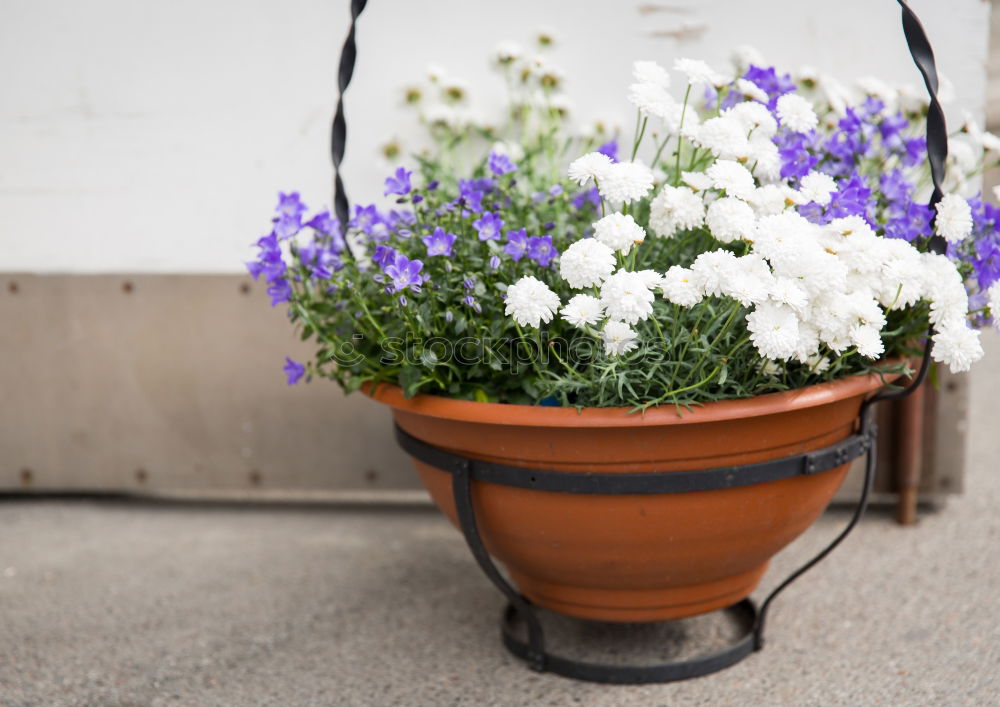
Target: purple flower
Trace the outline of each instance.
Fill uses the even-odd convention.
[[[558,254],[552,243],[551,236],[531,237],[527,247],[528,256],[541,267],[548,267],[551,262]]]
[[[521,228],[507,233],[507,243],[504,250],[515,262],[519,261],[525,254],[528,247],[528,241],[525,229]]]
[[[911,167],[916,165],[923,161],[926,154],[926,139],[921,136],[916,138],[908,139],[904,141],[905,152],[902,156],[902,162],[904,166]]]
[[[314,241],[312,244],[300,247],[298,251],[300,260],[307,268],[311,277],[324,280],[332,278],[334,273],[342,268],[343,264],[338,256],[337,251],[328,248],[322,243]]]
[[[481,313],[482,310],[481,307],[472,295],[468,295],[463,299],[463,303],[467,306],[471,308],[477,313]]]
[[[464,289],[469,290],[473,290],[475,286],[475,282],[472,278],[468,278],[463,281],[463,285]]]
[[[453,243],[456,239],[456,235],[450,233],[446,233],[442,228],[436,227],[432,235],[423,237],[422,240],[426,247],[428,256],[451,256]]]
[[[551,197],[556,197],[560,196],[563,192],[563,187],[559,184],[555,184],[549,188],[548,193]]]
[[[482,212],[482,201],[484,196],[493,190],[495,185],[491,179],[482,179],[468,180],[458,179],[459,197],[455,202],[458,206],[467,208],[474,213],[478,214]]]
[[[477,230],[480,241],[493,240],[499,240],[501,231],[504,224],[503,220],[493,213],[488,212],[472,223],[473,227]]]
[[[850,215],[858,215],[865,219],[871,224],[873,220],[871,212],[872,207],[871,190],[867,187],[862,177],[855,172],[848,180],[843,180],[838,183],[838,191],[833,193],[826,210],[825,222]]]
[[[617,162],[618,150],[617,140],[613,139],[600,146],[597,150],[598,153],[603,154],[608,157],[614,162]]]
[[[801,178],[808,174],[819,161],[819,157],[814,156],[810,150],[809,135],[801,133],[787,133],[774,140],[779,148],[779,154],[782,164],[780,174],[782,178]]]
[[[891,209],[896,206],[903,208],[911,199],[913,185],[906,179],[901,170],[895,169],[881,175],[879,181],[879,187],[882,194],[889,203]]]
[[[495,152],[491,152],[488,161],[488,166],[492,173],[498,176],[502,176],[516,170],[517,168],[507,155]]]
[[[489,265],[491,269],[495,271],[500,268],[501,262],[500,258],[496,255],[492,255],[489,260]]]
[[[283,369],[287,377],[287,385],[295,385],[302,377],[305,373],[305,367],[286,356],[286,362]]]
[[[915,203],[911,201],[892,212],[884,227],[884,236],[892,238],[897,238],[909,241],[915,241],[931,234],[931,212],[927,205]]]
[[[366,207],[359,205],[355,205],[355,213],[353,218],[349,221],[349,225],[360,230],[369,235],[371,235],[375,227],[382,222],[381,216],[373,204]]]
[[[401,295],[398,297],[398,301],[401,307],[406,307],[408,303],[408,301],[405,295]]]
[[[346,244],[342,235],[339,222],[332,216],[327,209],[318,213],[310,220],[305,225],[320,233],[329,236],[331,240],[331,247],[335,253],[340,253],[345,250]]]
[[[300,220],[302,215],[307,211],[307,207],[301,200],[298,192],[291,192],[287,194],[279,192],[279,200],[276,209],[279,218],[287,216],[293,217],[296,221]]]
[[[601,201],[597,187],[580,192],[573,196],[571,200],[573,207],[577,210],[582,210],[585,205],[590,204],[595,211],[599,208]]]
[[[391,194],[393,195],[406,196],[411,190],[410,178],[413,172],[407,170],[403,167],[399,167],[393,176],[386,178],[384,195],[387,196]]]
[[[767,94],[769,98],[768,105],[769,110],[774,110],[780,96],[795,90],[796,87],[789,74],[778,75],[774,67],[762,68],[750,65],[743,78],[752,82]],[[735,92],[730,91],[730,95]]]
[[[408,287],[418,291],[424,279],[420,272],[423,266],[422,262],[418,260],[410,260],[404,255],[397,253],[395,260],[384,268],[385,273],[392,279],[393,292],[400,292]]]
[[[375,249],[372,259],[374,262],[384,269],[396,259],[397,253],[393,248],[379,244]]]
[[[284,240],[290,238],[298,233],[302,227],[301,221],[299,215],[284,214],[274,219],[273,233],[280,239]]]
[[[267,289],[267,293],[271,298],[271,307],[275,306],[280,303],[289,301],[292,294],[291,286],[287,279],[278,279],[271,281],[271,285]]]

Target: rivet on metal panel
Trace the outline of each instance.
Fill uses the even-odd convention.
[[[10,294],[17,294],[19,290],[19,284],[15,281],[10,281],[7,286],[7,289]]]
[[[22,468],[20,471],[20,476],[21,484],[25,486],[31,485],[33,478],[33,473],[31,469],[27,468]]]
[[[146,482],[148,478],[148,474],[146,470],[142,468],[138,468],[135,472],[136,481],[141,484]]]
[[[251,293],[251,288],[250,283],[244,282],[240,284],[239,288],[239,292],[245,295]]]
[[[250,484],[254,486],[259,486],[262,481],[262,475],[258,470],[254,469],[249,472],[248,477]]]
[[[130,281],[124,281],[121,286],[122,291],[126,294],[132,293],[134,289],[134,284]]]

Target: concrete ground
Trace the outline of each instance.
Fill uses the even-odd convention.
[[[974,372],[967,490],[937,512],[925,512],[917,528],[898,527],[888,515],[871,513],[844,546],[782,596],[771,616],[766,649],[727,671],[684,683],[634,687],[594,685],[529,671],[500,647],[497,623],[503,600],[474,564],[460,537],[437,512],[421,508],[298,507],[64,500],[2,502],[0,510],[0,705],[470,705],[607,705],[1000,705],[1000,467],[1000,341],[994,334],[987,342],[993,358]],[[666,651],[667,629],[585,629],[575,622],[558,621],[553,636],[577,654],[654,658]],[[769,588],[831,538],[846,521],[845,512],[831,512],[776,560],[763,585]],[[713,618],[692,619],[683,631],[691,638],[719,636],[727,627]]]

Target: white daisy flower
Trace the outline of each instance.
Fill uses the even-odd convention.
[[[581,328],[594,325],[604,317],[603,307],[597,298],[587,294],[577,294],[568,301],[561,311],[562,318],[576,328]]]
[[[783,305],[771,302],[764,302],[746,316],[747,326],[752,344],[763,357],[774,360],[786,360],[794,356],[798,348],[799,330],[799,321],[793,310]]]
[[[755,101],[751,101],[738,104],[724,112],[731,115],[740,121],[747,133],[753,132],[755,136],[764,137],[770,139],[776,133],[777,123],[766,106]]]
[[[642,275],[635,272],[619,270],[604,281],[600,291],[600,300],[605,309],[607,315],[610,319],[623,321],[629,324],[634,324],[641,320],[645,320],[652,312],[652,303],[655,295],[648,288]]]
[[[831,365],[831,360],[828,358],[817,353],[807,356],[805,363],[813,372],[819,374],[823,373],[829,369]]]
[[[752,172],[759,179],[763,181],[774,181],[779,179],[782,163],[779,150],[771,139],[754,134],[750,139],[747,155],[747,163],[752,165]]]
[[[953,373],[968,371],[971,365],[983,357],[984,353],[980,340],[980,332],[970,328],[963,323],[958,325],[945,328],[937,332],[933,338],[932,358],[937,362],[947,364]]]
[[[792,190],[787,185],[767,184],[756,189],[746,200],[753,208],[758,217],[778,214],[784,211],[788,205],[789,194]]]
[[[729,114],[708,119],[700,125],[691,138],[695,143],[712,151],[717,157],[725,159],[736,159],[746,156],[749,150],[749,143],[741,122]]]
[[[767,103],[769,99],[767,93],[754,83],[744,78],[738,78],[736,81],[736,89],[743,97],[746,101],[757,101],[761,103]]]
[[[996,281],[987,292],[987,302],[993,322],[994,327],[1000,330],[1000,281]]]
[[[778,98],[776,112],[783,126],[795,132],[807,132],[817,126],[818,120],[811,103],[801,96],[795,93],[787,93]]]
[[[924,283],[923,297],[930,301],[930,322],[939,328],[964,325],[968,314],[968,295],[961,275],[951,260],[945,255],[930,253],[920,254],[922,269],[921,275]]]
[[[950,243],[960,242],[970,235],[973,226],[971,208],[964,198],[956,194],[947,194],[937,205],[938,212],[935,222],[935,232],[942,236]]]
[[[691,267],[691,271],[696,275],[698,283],[703,294],[711,296],[717,296],[723,294],[726,282],[732,275],[737,266],[736,262],[737,257],[729,251],[720,249],[719,250],[703,252],[697,256]]]
[[[729,278],[721,283],[723,294],[738,301],[744,306],[748,307],[768,300],[774,282],[774,278],[767,263],[760,256],[752,254],[737,259]]]
[[[706,169],[706,174],[711,178],[714,187],[725,191],[727,195],[746,200],[751,196],[756,187],[753,175],[747,168],[735,161],[720,159]]]
[[[560,255],[559,264],[561,277],[573,288],[585,288],[599,285],[614,271],[615,265],[614,251],[606,245],[593,238],[584,238],[573,243]]]
[[[754,244],[754,250],[773,263],[791,256],[802,247],[804,241],[812,240],[816,227],[794,211],[789,210],[774,215],[764,216],[757,221],[750,239]]]
[[[725,243],[749,237],[753,231],[755,223],[755,216],[752,208],[742,200],[727,196],[719,199],[712,203],[707,210],[706,223],[713,236],[718,240]]]
[[[523,57],[524,52],[521,46],[513,42],[506,41],[498,44],[494,51],[494,59],[496,63],[505,66],[513,63]]]
[[[662,85],[654,83],[636,83],[630,85],[627,97],[630,103],[636,106],[643,115],[660,118],[665,122],[671,132],[676,131],[680,120],[680,116],[683,111],[683,106],[674,99]]]
[[[559,308],[560,302],[559,297],[544,283],[532,276],[525,276],[513,284],[508,286],[505,299],[506,305],[505,314],[513,317],[519,325],[526,326],[539,327],[541,322],[548,323]]]
[[[655,291],[661,287],[664,276],[652,269],[645,269],[636,272],[642,278],[643,282],[651,291]]]
[[[873,326],[867,325],[856,325],[852,328],[850,337],[853,345],[857,348],[859,354],[867,358],[876,359],[880,357],[884,352],[884,344],[881,338],[879,329]]]
[[[730,56],[731,61],[739,73],[744,73],[747,68],[752,65],[762,67],[767,65],[766,61],[760,51],[750,45],[744,44],[736,47],[732,52]]]
[[[696,228],[704,224],[705,208],[702,199],[687,187],[673,187],[666,184],[650,205],[649,226],[658,237],[669,238],[679,231]]]
[[[826,174],[815,171],[812,171],[802,178],[799,193],[803,200],[803,203],[814,202],[822,206],[826,206],[831,200],[833,193],[837,191],[837,186],[833,178]]]
[[[805,310],[809,302],[807,293],[803,288],[798,285],[796,281],[786,277],[775,277],[771,287],[770,296],[775,302],[785,305],[793,309],[796,313],[801,315]]]
[[[690,307],[700,302],[703,298],[703,293],[700,284],[700,279],[693,270],[675,264],[664,274],[661,289],[666,299],[672,303],[685,307]]]
[[[629,253],[632,247],[644,241],[645,237],[645,231],[634,219],[631,215],[620,213],[612,213],[593,223],[594,233],[596,240],[613,250],[618,251],[625,255]]]
[[[636,82],[641,83],[645,83],[658,85],[665,89],[670,87],[670,76],[667,70],[654,61],[634,61],[632,74]]]
[[[687,58],[680,58],[675,60],[673,67],[674,70],[687,76],[688,82],[693,85],[700,85],[704,84],[719,88],[723,87],[728,83],[728,79],[718,72],[714,71],[705,61]]]
[[[584,186],[592,180],[602,181],[613,162],[610,157],[598,152],[593,152],[578,158],[571,163],[568,169],[568,177],[579,185]]]
[[[654,179],[652,171],[640,162],[621,162],[611,164],[604,173],[603,178],[598,181],[598,188],[601,195],[612,204],[619,205],[640,199],[647,195],[653,188]]]
[[[712,180],[703,172],[695,172],[683,171],[681,174],[682,181],[695,191],[704,191],[712,187]],[[996,188],[1000,191],[1000,185]]]
[[[638,346],[637,341],[638,334],[626,323],[619,321],[609,321],[605,326],[601,334],[605,349],[605,354],[609,356],[617,356],[630,352]]]

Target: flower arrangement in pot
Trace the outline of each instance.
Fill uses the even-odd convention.
[[[626,140],[604,128],[578,135],[570,131],[561,71],[506,44],[494,57],[510,88],[510,109],[501,128],[470,119],[463,86],[440,75],[407,93],[435,145],[385,180],[391,209],[357,205],[345,229],[326,211],[310,216],[296,193],[281,194],[271,233],[261,239],[251,274],[266,278],[273,305],[288,304],[290,318],[319,348],[311,363],[286,362],[288,381],[323,376],[389,405],[405,437],[475,460],[562,474],[654,474],[749,465],[821,449],[853,434],[863,401],[908,368],[933,324],[933,360],[962,372],[983,355],[977,328],[1000,319],[1000,239],[995,206],[959,195],[978,172],[999,162],[1000,140],[970,124],[955,134],[946,195],[934,212],[924,204],[932,186],[925,160],[926,100],[870,79],[850,89],[817,72],[784,73],[747,50],[724,72],[692,59],[676,59],[672,72],[652,61],[636,61],[627,96],[636,109],[636,128]],[[732,605],[752,592],[772,556],[821,514],[846,474],[846,462],[817,473],[728,488],[659,495],[576,494],[480,482],[471,490],[481,539],[530,602],[571,615],[612,621],[669,620]],[[437,504],[458,523],[451,473],[418,458],[417,470]],[[946,254],[926,248],[934,231],[948,242]]]

